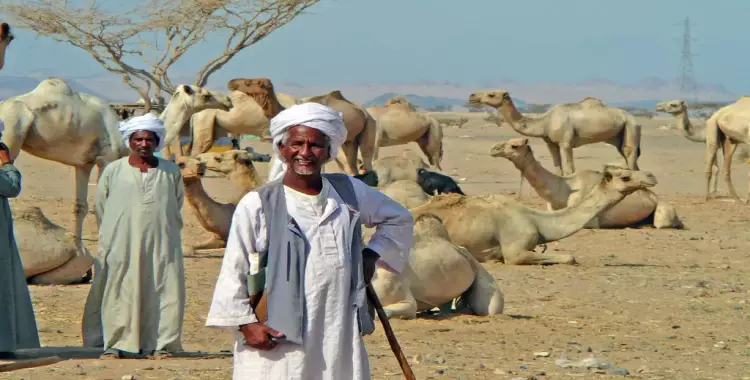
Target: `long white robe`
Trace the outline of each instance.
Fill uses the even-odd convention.
[[[284,187],[287,211],[297,222],[310,244],[304,279],[306,310],[303,344],[283,343],[268,351],[257,350],[242,344],[242,333],[234,331],[234,364],[233,379],[347,380],[370,379],[370,372],[366,349],[359,332],[354,297],[350,292],[351,270],[350,253],[352,222],[348,212],[334,213],[338,208],[347,207],[325,178],[324,187],[319,196],[309,196]],[[221,270],[217,282],[206,325],[236,329],[240,325],[257,321],[248,300],[246,281],[247,275],[259,272],[259,253],[267,247],[265,218],[262,213],[259,193],[249,192],[239,203],[234,215]],[[367,246],[380,254],[383,261],[400,273],[413,240],[411,215],[396,202],[358,180],[352,179],[359,205],[361,222],[369,227],[380,225]],[[389,224],[379,224],[392,217]]]
[[[40,344],[32,303],[27,285],[23,267],[14,236],[12,217],[8,198],[17,196],[21,190],[21,174],[13,165],[7,164],[0,167],[0,330],[0,352],[12,352],[18,349],[39,348]]]
[[[128,163],[128,156],[106,166],[97,185],[96,211],[99,222],[99,250],[95,258],[95,275],[86,303],[83,319],[83,340],[86,347],[114,348],[125,352],[150,354],[153,350],[182,351],[181,338],[185,305],[185,281],[181,242],[182,217],[181,210],[184,199],[184,187],[179,169],[174,163],[160,158],[157,168],[151,168],[145,175]]]

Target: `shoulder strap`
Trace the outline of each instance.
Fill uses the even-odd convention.
[[[341,173],[330,173],[324,175],[329,181],[344,202],[354,209],[359,211],[359,206],[355,191],[349,175]]]

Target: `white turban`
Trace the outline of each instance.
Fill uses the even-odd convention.
[[[165,129],[163,121],[150,112],[140,116],[133,117],[125,121],[121,121],[120,124],[119,130],[123,137],[125,146],[129,148],[130,147],[129,142],[130,136],[137,131],[149,131],[155,133],[157,136],[159,141],[156,150],[160,150],[164,145]]]
[[[346,141],[347,131],[343,119],[343,114],[327,106],[316,103],[303,103],[295,105],[281,112],[270,120],[270,134],[273,141],[274,159],[268,177],[268,182],[278,179],[284,175],[288,167],[281,156],[278,147],[284,133],[293,126],[301,125],[319,130],[330,138],[330,156],[326,163],[337,157],[339,147]]]

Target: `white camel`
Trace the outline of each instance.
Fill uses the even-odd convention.
[[[87,94],[73,91],[64,80],[57,78],[49,78],[44,80],[31,92],[0,102],[0,117],[5,122],[6,130],[2,136],[4,143],[8,146],[11,159],[16,159],[22,150],[40,158],[61,163],[75,168],[75,179],[76,197],[74,210],[75,220],[75,229],[74,234],[79,254],[85,254],[81,240],[84,219],[88,212],[88,184],[92,168],[97,165],[99,176],[105,165],[127,154],[127,149],[124,145],[119,131],[119,117],[106,101]]]

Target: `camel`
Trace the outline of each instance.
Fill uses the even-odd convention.
[[[259,136],[270,141],[270,136],[268,131],[270,118],[269,113],[279,111],[269,111],[263,108],[252,96],[240,91],[230,91],[229,96],[233,107],[227,111],[220,109],[208,109],[194,114],[190,119],[190,141],[187,147],[187,154],[193,156],[210,151],[214,141],[222,137],[233,137],[229,134],[235,135],[250,134]]]
[[[575,166],[573,160],[573,149],[584,145],[602,142],[613,145],[624,159],[631,170],[638,170],[637,160],[640,155],[640,143],[641,127],[633,115],[623,110],[605,105],[597,98],[587,98],[580,102],[559,104],[552,107],[542,115],[535,117],[523,116],[516,108],[509,93],[504,90],[492,90],[490,91],[478,91],[471,94],[468,100],[469,104],[482,104],[496,108],[502,119],[517,132],[525,136],[542,138],[547,145],[552,157],[557,175],[565,174],[562,167],[562,156],[565,160],[567,174],[575,174]]]
[[[188,156],[176,158],[176,163],[180,169],[185,189],[185,198],[201,226],[213,235],[207,240],[194,246],[183,246],[183,253],[188,254],[193,254],[198,250],[224,248],[230,230],[232,218],[236,205],[231,203],[221,203],[214,200],[206,193],[201,181],[206,169],[206,165],[196,158]]]
[[[538,253],[532,250],[538,245],[563,239],[575,233],[588,224],[590,220],[634,191],[656,185],[658,180],[649,172],[604,167],[602,181],[579,202],[564,209],[549,212],[533,209],[508,197],[499,195],[479,196],[464,196],[453,193],[434,196],[424,205],[410,209],[411,214],[416,218],[425,213],[433,213],[442,219],[453,243],[466,248],[480,263],[489,259],[498,260],[513,265],[550,264],[572,264],[576,262],[572,255],[562,254]]]
[[[263,183],[253,163],[253,154],[244,150],[231,150],[222,152],[207,152],[194,157],[206,166],[204,167],[208,170],[226,175],[243,196],[248,192],[262,185]]]
[[[330,107],[337,111],[343,113],[344,122],[347,129],[347,138],[345,143],[341,147],[340,151],[346,159],[348,166],[344,168],[346,173],[350,175],[354,175],[358,173],[357,157],[359,151],[362,156],[362,164],[366,170],[371,170],[374,153],[377,129],[376,121],[363,106],[354,103],[346,99],[338,89],[325,94],[306,98],[299,99],[297,103],[303,103],[310,102],[322,104]],[[340,162],[336,162],[341,166]]]
[[[391,99],[383,106],[377,106],[366,108],[367,112],[376,120],[377,132],[376,134],[373,159],[377,161],[379,149],[383,147],[407,144],[411,142],[416,142],[428,160],[433,169],[442,170],[441,163],[443,155],[443,145],[442,141],[443,135],[442,127],[437,120],[426,112],[417,110],[410,102],[403,97],[399,96]]]
[[[561,177],[550,172],[541,165],[535,158],[532,150],[528,143],[528,138],[516,138],[495,144],[490,151],[491,156],[505,158],[512,162],[536,191],[538,195],[548,202],[553,210],[563,209],[580,201],[582,196],[591,192],[602,181],[603,173],[592,170],[579,171],[572,175]],[[650,224],[658,228],[684,228],[673,206],[659,201],[657,196],[650,189],[640,189],[626,196],[618,203],[593,218],[584,228],[615,228],[630,227],[643,224]]]
[[[430,199],[430,195],[424,192],[420,185],[414,181],[410,180],[396,180],[384,186],[380,186],[378,190],[403,206],[408,209],[422,205]]]
[[[449,309],[453,300],[460,297],[459,304],[466,305],[471,313],[484,316],[502,314],[504,307],[504,298],[499,286],[491,274],[464,248],[453,244],[439,217],[426,212],[414,220],[414,244],[407,263],[400,275],[378,266],[372,281],[372,285],[382,304],[388,318],[414,319],[418,311],[423,311],[442,306],[441,309]]]
[[[166,131],[164,145],[162,152],[163,157],[170,158],[173,149],[176,157],[180,157],[183,155],[180,138],[186,131],[185,125],[188,123],[193,115],[204,110],[213,109],[229,110],[232,106],[231,102],[228,97],[218,92],[209,90],[193,85],[178,85],[172,95],[169,102],[158,117],[164,122]]]
[[[6,129],[2,136],[4,143],[8,146],[11,159],[16,159],[22,150],[37,157],[61,163],[75,168],[75,181],[76,197],[74,209],[75,221],[74,235],[79,255],[86,255],[81,239],[84,219],[88,212],[88,183],[93,166],[98,166],[98,179],[105,165],[128,154],[128,150],[123,143],[119,130],[119,116],[106,101],[87,94],[73,91],[63,79],[53,77],[43,80],[33,91],[0,102],[0,115],[5,123]]]
[[[685,138],[691,141],[705,143],[706,141],[706,127],[700,128],[693,126],[689,118],[687,105],[685,101],[677,99],[679,100],[664,101],[659,103],[655,106],[655,111],[669,113],[675,117],[678,125],[681,129]],[[717,192],[718,182],[718,177],[719,169],[718,165],[715,161],[712,167],[712,174],[710,187],[712,195]]]
[[[0,71],[4,67],[5,61],[5,54],[7,49],[10,44],[15,38],[11,31],[11,28],[8,23],[3,22],[0,26]]]
[[[735,102],[719,109],[707,120],[705,132],[706,140],[706,165],[705,169],[706,185],[706,200],[710,199],[711,182],[716,174],[713,169],[716,164],[717,149],[722,146],[724,158],[723,163],[724,179],[732,199],[740,200],[732,183],[731,176],[731,164],[737,145],[743,143],[750,143],[750,96],[742,96]],[[746,203],[750,202],[750,185],[749,183]]]
[[[378,180],[378,186],[382,187],[394,181],[401,180],[409,180],[416,183],[418,179],[418,170],[421,168],[426,168],[429,166],[419,157],[405,152],[400,156],[391,156],[383,157],[373,161],[372,170],[377,174]]]
[[[39,207],[14,204],[11,207],[14,219],[14,229],[19,252],[23,263],[24,273],[28,282],[38,285],[64,285],[88,282],[87,272],[93,264],[93,258],[86,249],[84,255],[79,255],[75,242],[75,237],[60,226],[52,222],[44,215]]]

